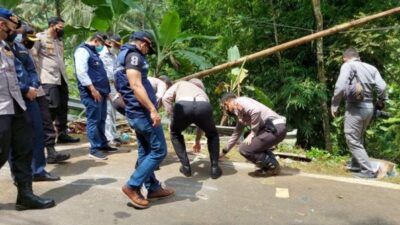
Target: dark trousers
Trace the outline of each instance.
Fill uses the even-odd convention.
[[[239,150],[242,156],[244,156],[248,160],[254,163],[256,163],[261,157],[265,157],[266,152],[271,150],[270,149],[274,146],[283,141],[286,136],[287,130],[285,124],[278,124],[274,126],[278,129],[276,133],[272,133],[262,130],[254,137],[249,145],[243,142],[239,147]]]
[[[68,103],[69,96],[68,90],[68,86],[62,78],[62,85],[48,84],[42,84],[43,88],[46,94],[46,97],[48,101],[48,105],[52,121],[55,121],[55,125],[58,133],[66,132],[67,126]]]
[[[86,108],[87,126],[86,125],[87,136],[91,145],[90,149],[90,153],[95,153],[101,148],[105,147],[108,143],[107,139],[105,135],[105,124],[107,113],[107,96],[102,96],[102,100],[99,102],[95,102],[93,98],[89,96],[85,95],[81,95],[81,100],[82,104],[84,104]]]
[[[44,143],[46,147],[51,146],[49,147],[54,147],[55,145],[56,136],[56,132],[51,115],[49,109],[48,102],[45,96],[41,96],[43,97],[37,97],[36,100],[38,103],[40,108],[40,112],[42,117],[42,123],[44,134]]]
[[[36,101],[25,101],[27,107],[27,111],[29,115],[34,133],[33,147],[32,168],[33,175],[42,175],[45,173],[46,159],[44,149],[44,134],[43,129],[42,118],[38,102]]]
[[[213,118],[213,111],[210,103],[202,101],[197,102],[195,101],[180,101],[175,104],[173,112],[173,117],[171,123],[171,128],[170,132],[172,144],[177,155],[183,165],[189,165],[184,138],[181,132],[186,129],[189,125],[193,123],[206,133],[208,149],[210,156],[211,164],[214,165],[218,164],[219,152],[219,136]]]
[[[16,111],[14,115],[0,115],[0,168],[3,166],[10,156],[10,167],[16,183],[32,182],[32,172],[31,167],[33,143],[33,136],[32,127],[31,127],[28,114],[19,107],[15,101],[14,103],[16,106]]]

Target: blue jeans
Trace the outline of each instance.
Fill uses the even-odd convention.
[[[86,109],[87,124],[86,129],[87,127],[87,135],[91,146],[90,149],[90,154],[95,153],[101,148],[107,145],[107,140],[105,136],[105,124],[107,113],[107,97],[102,95],[102,100],[96,103],[92,97],[84,96],[81,95],[81,102],[85,105]]]
[[[154,171],[159,165],[166,156],[167,154],[167,147],[164,134],[161,126],[153,127],[152,122],[150,118],[136,118],[134,119],[128,119],[129,124],[135,131],[137,139],[138,147],[138,165],[136,169],[130,178],[127,184],[132,188],[140,188],[144,184],[147,190],[151,192],[156,191],[161,187],[160,183],[155,176]]]
[[[44,150],[44,133],[41,114],[39,105],[36,100],[32,101],[25,101],[28,113],[30,118],[34,133],[34,143],[32,156],[32,162],[31,164],[33,175],[44,175],[45,171],[46,161]]]

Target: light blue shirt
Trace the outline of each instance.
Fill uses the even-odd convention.
[[[88,61],[90,57],[89,52],[85,49],[81,47],[79,47],[75,52],[74,54],[75,64],[77,79],[81,82],[82,86],[87,86],[92,85],[92,82],[88,74]]]

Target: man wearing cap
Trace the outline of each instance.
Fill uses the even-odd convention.
[[[170,87],[163,97],[163,105],[168,114],[171,118],[170,133],[172,143],[175,151],[182,165],[180,168],[181,173],[188,177],[191,176],[191,169],[186,150],[185,141],[182,133],[190,124],[194,123],[197,127],[195,143],[193,147],[195,152],[199,152],[201,147],[200,142],[203,131],[204,131],[207,138],[207,142],[211,165],[211,178],[216,179],[222,175],[222,169],[218,166],[219,154],[219,137],[213,117],[213,110],[206,93],[203,83],[198,79],[193,78],[189,81],[181,81],[176,83]]]
[[[11,50],[3,40],[11,40],[14,32],[20,25],[19,19],[8,10],[0,7],[0,125],[0,169],[10,157],[10,166],[18,191],[16,205],[17,210],[52,208],[55,204],[53,200],[41,198],[33,194],[32,187],[32,171],[31,167],[33,142],[33,132],[29,117],[26,112],[26,106],[21,93],[18,83],[15,65],[15,56]]]
[[[61,18],[53,17],[48,20],[48,29],[36,35],[40,39],[34,44],[33,55],[37,61],[36,63],[42,85],[47,99],[52,121],[55,121],[58,136],[57,137],[57,143],[70,143],[79,142],[79,138],[70,137],[67,133],[67,125],[68,103],[69,96],[68,89],[68,78],[65,70],[64,57],[64,48],[62,39],[64,34],[63,28],[64,26],[64,22]],[[45,146],[54,146],[55,136],[56,136],[49,128],[45,128],[46,141]]]
[[[131,176],[126,185],[122,186],[122,191],[128,196],[134,206],[138,208],[148,208],[150,205],[149,201],[174,195],[174,190],[162,187],[160,183],[156,178],[154,171],[166,156],[167,152],[167,147],[161,123],[160,117],[157,111],[157,105],[155,93],[147,77],[149,68],[145,55],[150,54],[155,51],[152,45],[152,38],[150,34],[139,30],[131,35],[129,43],[123,45],[117,59],[117,69],[115,75],[117,91],[121,94],[126,105],[126,116],[131,127],[135,130],[138,144],[138,159],[137,168]],[[141,193],[141,189],[143,184],[147,190],[147,200]]]
[[[278,114],[266,106],[255,100],[247,97],[238,97],[232,93],[227,93],[222,97],[221,102],[223,109],[229,114],[227,115],[235,116],[237,120],[236,128],[223,151],[222,158],[230,151],[237,142],[246,126],[250,126],[251,131],[244,141],[239,147],[240,154],[260,168],[261,169],[255,171],[255,176],[267,176],[280,174],[280,166],[271,149],[286,137],[286,118]]]
[[[91,146],[90,149],[89,157],[106,161],[107,157],[102,151],[107,152],[114,152],[119,150],[108,145],[107,139],[105,135],[105,122],[107,114],[107,102],[110,92],[110,87],[105,68],[103,63],[99,56],[99,52],[103,50],[106,38],[108,38],[106,34],[97,31],[89,40],[89,41],[78,46],[74,53],[75,71],[77,76],[81,102],[86,106],[87,127],[87,135]]]
[[[40,84],[35,66],[27,48],[21,43],[22,39],[18,38],[22,35],[21,33],[16,36],[15,40],[8,43],[16,58],[15,62],[20,88],[24,98],[28,113],[32,122],[32,126],[34,130],[34,142],[32,166],[33,177],[33,181],[55,181],[60,179],[59,177],[51,174],[45,170],[46,163],[46,159],[44,151],[44,135],[42,117],[37,99],[37,94]],[[22,27],[22,32],[24,35],[26,30],[32,30],[25,23]]]
[[[100,57],[104,64],[104,68],[105,68],[110,85],[110,90],[111,90],[109,98],[107,101],[107,115],[105,129],[105,134],[107,139],[109,143],[117,146],[121,145],[122,142],[117,131],[116,124],[116,111],[112,104],[113,99],[118,98],[119,94],[116,92],[114,82],[114,71],[116,67],[116,58],[122,43],[121,42],[121,38],[116,35],[112,35],[109,39],[105,41],[105,46],[100,53]]]

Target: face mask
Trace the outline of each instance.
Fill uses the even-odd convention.
[[[62,38],[64,35],[64,30],[62,29],[56,29],[57,36],[60,38]]]
[[[23,40],[22,34],[19,34],[15,37],[14,42],[21,43]]]
[[[96,46],[96,50],[97,52],[101,52],[103,50],[104,46],[102,45],[98,45],[100,46]]]
[[[11,34],[8,33],[8,37],[4,40],[7,42],[14,42],[14,40],[18,34],[14,32]]]
[[[26,48],[28,49],[32,49],[33,45],[34,47],[34,42],[30,41],[24,41],[23,43]]]

